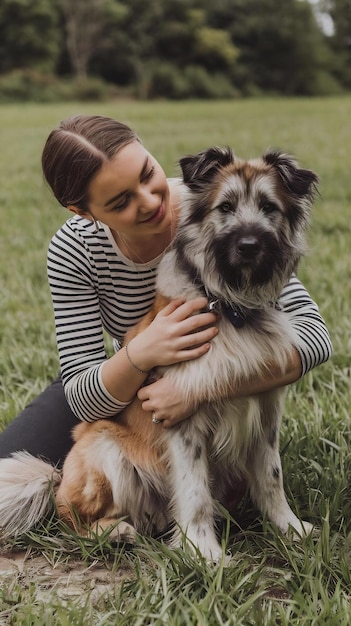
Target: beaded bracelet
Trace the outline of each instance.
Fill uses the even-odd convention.
[[[141,369],[135,365],[133,361],[131,359],[128,350],[128,344],[129,346],[128,342],[125,346],[126,355],[130,363],[139,373],[143,374],[147,374],[150,372]]]

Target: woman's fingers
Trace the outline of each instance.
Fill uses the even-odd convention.
[[[153,413],[156,419],[160,420],[160,427],[169,427],[173,426],[180,421],[189,417],[195,411],[195,406],[190,404],[182,396],[182,392],[171,383],[167,377],[163,377],[155,382],[140,389],[137,394],[139,399],[142,403],[142,410]]]
[[[186,319],[179,323],[179,329],[183,335],[184,334],[197,333],[199,330],[212,325],[217,321],[217,315],[211,312],[207,312],[194,315]]]
[[[206,311],[206,309],[208,302],[207,298],[201,297],[185,302],[181,300],[173,300],[158,314],[163,317],[169,317],[173,322],[177,324],[177,336],[187,335],[191,333],[198,333],[199,330],[209,326],[213,326],[217,319],[217,315],[212,312]],[[205,337],[194,343],[200,343],[200,341],[207,341],[214,337],[213,336],[210,331]]]
[[[203,344],[182,350],[178,350],[176,358],[173,363],[178,363],[180,362],[192,360],[197,358],[205,354],[209,351],[211,347],[211,343],[203,343]]]
[[[186,302],[181,298],[173,300],[159,313],[165,316],[171,315],[175,322],[179,322],[184,320],[203,310],[206,310],[208,303],[208,299],[205,297],[200,297],[192,299]]]
[[[158,316],[168,316],[172,314],[175,311],[182,305],[185,303],[185,300],[181,298],[176,299],[172,300],[159,312]]]
[[[218,330],[216,326],[211,326],[211,327],[188,334],[183,335],[177,339],[177,350],[189,350],[196,347],[200,346],[209,342],[218,334]]]
[[[206,353],[209,348],[209,344],[216,335],[218,331],[215,325],[217,318],[216,314],[206,311],[207,298],[199,297],[187,302],[181,299],[176,299],[170,302],[158,313],[153,321],[140,335],[133,338],[134,350],[138,355],[137,365],[141,369],[147,371],[158,365],[166,365],[196,358]]]

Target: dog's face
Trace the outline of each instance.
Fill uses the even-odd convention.
[[[236,159],[230,149],[212,148],[197,155],[185,157],[180,160],[184,182],[189,190],[177,238],[177,251],[183,262],[207,287],[213,295],[220,295],[248,306],[260,306],[268,301],[277,299],[283,286],[289,279],[305,249],[305,233],[309,218],[310,209],[319,178],[311,171],[299,168],[293,157],[276,151],[266,152],[261,159],[246,161]]]

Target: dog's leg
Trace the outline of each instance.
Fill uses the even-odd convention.
[[[210,561],[218,561],[222,556],[222,550],[216,537],[214,526],[214,504],[210,490],[206,439],[196,427],[196,419],[205,421],[206,417],[200,415],[194,416],[177,430],[170,432],[171,472],[171,483],[173,491],[173,509],[175,522],[179,527],[175,532],[172,543],[178,546],[181,542],[183,533],[191,546],[199,549],[202,555]]]
[[[261,411],[263,431],[259,440],[253,447],[249,465],[249,486],[252,499],[258,507],[282,532],[287,533],[290,527],[295,531],[294,536],[298,535],[300,537],[311,532],[314,527],[309,523],[300,521],[291,509],[286,499],[283,484],[282,468],[279,450],[279,433],[281,418],[281,398],[275,393],[271,393],[262,398]]]
[[[60,515],[66,522],[77,530],[82,531],[84,524],[88,524],[94,532],[104,531],[108,526],[113,526],[121,516],[137,522],[141,512],[138,509],[141,487],[133,466],[124,455],[117,442],[107,434],[101,433],[96,439],[85,434],[72,449],[66,459],[63,470],[63,478],[56,495],[57,508]],[[131,542],[135,537],[136,531],[132,525],[122,521],[112,531],[111,538]]]

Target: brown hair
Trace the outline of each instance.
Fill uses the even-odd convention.
[[[57,128],[50,133],[43,150],[42,159],[42,167],[45,178],[59,203],[65,206],[74,205],[84,213],[88,211],[88,188],[92,179],[106,160],[111,160],[120,149],[134,141],[140,141],[135,132],[126,125],[111,118],[100,116],[77,115],[62,121]]]

